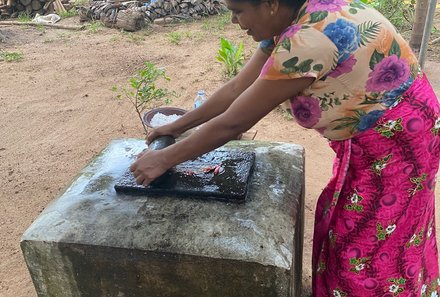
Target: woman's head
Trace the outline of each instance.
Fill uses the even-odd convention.
[[[259,41],[271,38],[282,33],[283,30],[289,26],[294,19],[299,8],[304,4],[306,0],[226,0],[227,7],[232,13],[232,23],[238,24],[242,30],[246,30],[248,35],[251,35],[255,41]]]
[[[297,10],[304,4],[306,0],[279,0],[279,3],[293,8],[296,10]],[[256,5],[260,4],[264,2],[270,2],[267,0],[232,0],[228,2],[248,2],[252,4]]]

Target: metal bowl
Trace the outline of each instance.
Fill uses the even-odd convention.
[[[184,115],[187,111],[183,109],[175,107],[158,107],[144,113],[143,118],[144,123],[150,128],[154,128],[155,127],[151,126],[151,121],[155,114],[160,113],[161,113],[167,116],[174,115],[172,114],[179,115]]]

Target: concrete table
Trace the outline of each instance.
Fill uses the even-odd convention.
[[[251,179],[248,200],[243,204],[233,204],[216,201],[204,201],[188,198],[133,196],[119,195],[113,189],[114,184],[132,162],[134,156],[144,148],[144,141],[133,139],[114,140],[100,155],[87,166],[61,196],[49,205],[22,236],[21,247],[36,289],[38,296],[68,297],[72,296],[163,297],[244,297],[301,296],[301,285],[304,196],[304,152],[301,146],[284,143],[248,142],[231,142],[225,148],[254,151],[256,155],[255,169]]]

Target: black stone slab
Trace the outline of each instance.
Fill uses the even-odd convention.
[[[187,161],[178,165],[161,177],[160,181],[147,186],[137,185],[131,172],[127,170],[115,185],[115,192],[133,195],[174,196],[207,199],[223,200],[229,202],[244,202],[247,194],[249,180],[253,170],[256,153],[230,150],[214,150],[194,160]],[[212,167],[220,164],[220,171],[215,174]]]

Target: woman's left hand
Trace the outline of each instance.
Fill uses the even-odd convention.
[[[166,172],[170,168],[166,161],[161,151],[146,150],[139,155],[137,159],[130,167],[130,171],[133,172],[137,184],[141,184],[145,186],[149,185],[151,182]]]

